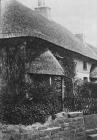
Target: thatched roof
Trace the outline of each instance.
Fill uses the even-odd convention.
[[[97,65],[91,70],[90,74],[90,78],[92,78],[97,79]],[[90,49],[91,47],[92,51],[93,49],[97,56],[97,48],[92,46],[93,45],[87,44],[89,47]],[[97,82],[97,81],[96,80],[96,82]]]
[[[87,44],[89,47],[90,48],[96,53],[97,56],[97,47],[92,46],[91,44]]]
[[[24,36],[31,36],[40,38],[48,41],[59,46],[72,51],[93,59],[97,60],[97,56],[96,54],[91,52],[88,47],[85,47],[83,43],[79,40],[70,32],[65,28],[58,24],[45,18],[38,14],[34,11],[28,8],[15,0],[10,0],[9,2],[5,2],[5,4],[2,4],[1,13],[2,18],[1,18],[0,22],[1,20],[0,38],[8,38]]]
[[[37,74],[41,74],[54,75],[58,75],[63,76],[64,75],[64,71],[58,61],[48,49],[47,51],[46,51],[42,53],[33,60],[29,66],[27,73],[28,71],[28,73]]]
[[[96,67],[91,71],[90,76],[90,78],[94,78],[97,79],[97,67]]]

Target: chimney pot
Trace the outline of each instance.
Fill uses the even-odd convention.
[[[39,14],[43,16],[48,19],[52,18],[51,17],[51,8],[47,6],[45,6],[45,0],[38,0],[38,7],[35,8],[35,11]]]

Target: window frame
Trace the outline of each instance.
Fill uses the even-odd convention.
[[[83,70],[87,70],[87,62],[85,61],[83,61]]]
[[[88,82],[88,77],[83,77],[84,82]]]

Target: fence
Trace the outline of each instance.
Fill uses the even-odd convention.
[[[79,97],[81,98],[77,97],[79,98],[75,97],[65,97],[64,102],[64,108],[68,111],[82,111],[84,115],[97,114],[97,98],[83,98]]]

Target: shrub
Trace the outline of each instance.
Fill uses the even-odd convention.
[[[56,113],[59,112],[59,108],[56,102],[58,102],[58,101],[56,98],[55,100],[53,103],[49,101],[46,103],[42,102],[44,103],[37,103],[37,104],[32,101],[30,101],[27,99],[26,99],[20,104],[9,104],[9,103],[4,105],[2,109],[2,121],[7,123],[8,124],[22,124],[27,125],[32,124],[36,122],[44,123],[46,119],[49,115],[53,115],[52,116]]]

